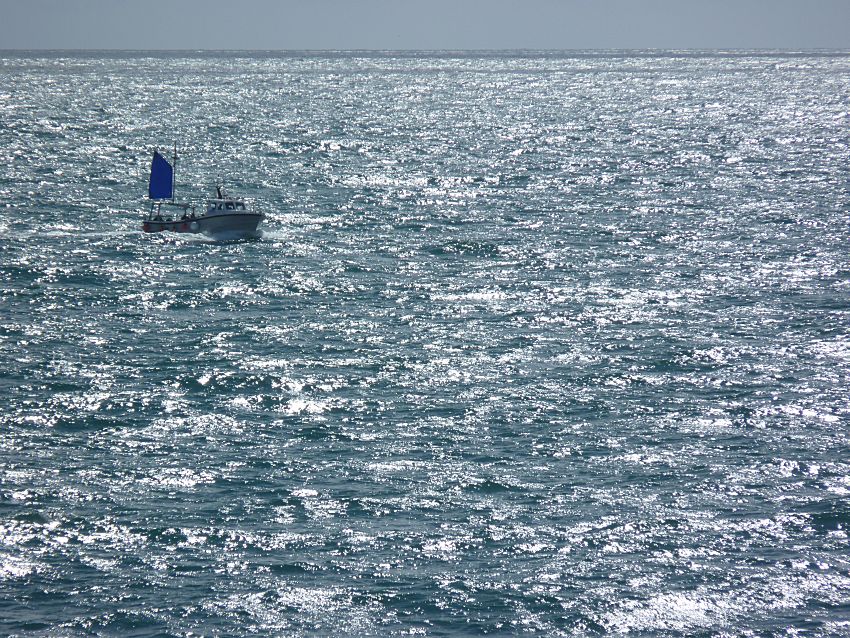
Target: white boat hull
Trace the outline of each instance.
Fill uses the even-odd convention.
[[[262,233],[257,227],[264,218],[264,214],[259,212],[223,212],[216,211],[194,217],[163,219],[152,218],[143,220],[143,232],[153,233],[167,231],[181,233],[201,234],[218,239],[233,239],[257,237]]]

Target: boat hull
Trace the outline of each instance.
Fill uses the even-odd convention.
[[[202,234],[210,237],[224,239],[231,239],[257,237],[262,233],[257,227],[264,218],[264,214],[256,212],[240,212],[238,213],[208,214],[193,218],[177,219],[144,219],[142,228],[144,232],[153,233],[166,231],[179,233]]]

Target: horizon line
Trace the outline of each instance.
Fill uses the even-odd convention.
[[[126,48],[106,47],[84,48],[20,47],[6,48],[0,47],[0,53],[38,52],[43,53],[59,52],[102,53],[344,53],[538,53],[600,53],[621,52],[676,53],[692,54],[697,53],[756,53],[845,54],[850,55],[850,48],[818,47],[653,47],[602,47],[580,48],[537,48],[519,47],[497,48],[374,48],[247,48]]]

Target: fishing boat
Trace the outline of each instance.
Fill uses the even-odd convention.
[[[181,233],[199,233],[217,239],[236,239],[257,237],[262,233],[258,229],[259,224],[266,217],[263,213],[255,209],[252,200],[230,196],[222,185],[216,185],[215,196],[207,199],[201,211],[196,210],[196,205],[177,201],[175,197],[175,169],[177,162],[177,154],[175,146],[171,164],[159,151],[154,151],[151,167],[148,198],[150,202],[150,208],[143,220],[143,232],[150,233],[166,231]]]

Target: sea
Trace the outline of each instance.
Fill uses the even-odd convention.
[[[0,634],[11,636],[639,636],[850,636],[850,53],[842,51],[196,52],[0,52]],[[220,182],[267,213],[259,240],[219,241],[195,235],[141,232],[152,153],[177,159],[176,198],[201,203]]]

